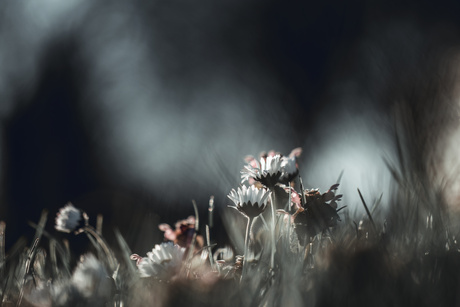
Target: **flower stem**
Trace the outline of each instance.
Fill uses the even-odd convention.
[[[208,256],[212,270],[218,271],[217,265],[214,264],[214,260],[213,257],[211,244],[210,235],[209,225],[206,225],[206,238],[207,242],[208,250],[209,255]]]
[[[6,255],[5,252],[5,230],[6,226],[5,222],[1,221],[0,222],[0,280],[4,280],[4,271]]]
[[[103,250],[107,257],[109,264],[111,270],[114,271],[117,267],[117,262],[115,257],[112,251],[109,249],[107,244],[101,235],[99,235],[95,229],[92,226],[88,225],[83,228],[83,229],[87,234],[92,236],[97,242]]]
[[[244,257],[243,260],[243,270],[241,278],[242,281],[245,276],[246,276],[247,268],[247,262],[249,251],[249,243],[251,227],[253,222],[254,218],[252,218],[248,217],[248,221],[246,230],[245,239]]]
[[[197,205],[195,200],[192,200],[192,204],[194,209],[195,215],[195,226],[193,235],[190,244],[187,248],[188,248],[188,252],[186,257],[185,264],[185,265],[181,267],[186,270],[186,276],[188,277],[190,272],[191,262],[192,259],[195,246],[196,239],[197,233],[199,229],[199,217]],[[183,272],[181,268],[181,270],[181,275]]]
[[[270,202],[272,219],[271,232],[271,236],[272,240],[271,249],[270,268],[270,269],[274,269],[274,257],[276,250],[275,230],[275,225],[276,227],[275,220],[275,207],[273,191],[272,194],[270,196]]]
[[[259,216],[259,217],[261,220],[265,229],[268,231],[270,231],[270,229],[265,219],[262,214],[260,215]]]

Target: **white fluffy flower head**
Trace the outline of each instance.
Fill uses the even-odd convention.
[[[72,284],[82,296],[87,298],[95,296],[102,297],[110,297],[112,290],[112,282],[101,262],[92,254],[89,254],[84,256],[83,260],[78,265],[72,276]]]
[[[61,208],[57,214],[55,221],[56,222],[55,229],[59,231],[69,233],[76,230],[76,229],[80,224],[82,220],[83,216],[82,211],[76,208],[69,202],[65,207]]]
[[[179,272],[181,267],[185,249],[173,244],[171,241],[160,245],[155,245],[151,252],[147,252],[147,257],[142,258],[137,255],[132,255],[130,259],[137,260],[138,269],[141,277],[153,277],[159,279],[169,279]]]
[[[249,180],[251,178],[262,183],[264,186],[271,187],[275,185],[282,174],[282,169],[281,164],[282,160],[280,155],[273,155],[275,156],[262,157],[259,162],[255,160],[250,164],[246,165],[241,172],[242,183]]]
[[[238,188],[237,192],[233,188],[228,196],[236,205],[236,209],[249,218],[253,218],[259,215],[266,209],[271,192],[263,188],[260,189],[253,186],[248,187],[244,186]]]

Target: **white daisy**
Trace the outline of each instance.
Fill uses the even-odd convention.
[[[131,256],[131,259],[136,260],[139,272],[141,277],[153,277],[159,279],[169,279],[173,276],[178,273],[181,267],[185,249],[173,244],[171,241],[160,245],[155,245],[151,252],[148,252],[146,257],[141,258],[136,255]]]
[[[271,192],[263,188],[259,189],[254,186],[250,186],[248,189],[246,186],[238,187],[238,190],[233,189],[228,196],[236,205],[236,209],[249,218],[253,218],[259,215],[266,209]]]
[[[259,162],[255,160],[251,163],[245,166],[241,172],[242,184],[246,181],[250,182],[250,177],[257,181],[270,188],[274,186],[278,181],[282,174],[281,161],[281,156],[279,155],[272,156],[262,157]]]
[[[69,201],[65,207],[61,208],[57,214],[55,221],[56,222],[55,229],[59,231],[69,233],[78,229],[76,228],[81,225],[81,223],[83,216],[81,210],[75,208]]]
[[[86,298],[95,297],[104,298],[108,298],[112,295],[113,287],[113,282],[102,264],[93,254],[86,254],[73,273],[71,280],[72,285],[76,288],[80,295]]]
[[[291,181],[298,173],[298,169],[297,166],[296,157],[283,157],[281,160],[281,166],[283,173],[281,177],[287,181]]]
[[[299,171],[297,163],[297,157],[301,156],[302,150],[300,147],[292,150],[288,157],[282,157],[281,160],[282,175],[281,180],[285,183],[291,182],[294,178],[298,175]]]

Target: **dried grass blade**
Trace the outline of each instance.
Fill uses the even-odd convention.
[[[377,229],[371,214],[361,193],[359,189],[359,187],[357,190],[358,192],[364,207],[371,223],[375,234],[377,234]]]
[[[4,280],[4,276],[5,260],[6,256],[5,255],[5,233],[6,223],[2,221],[0,221],[0,281]]]

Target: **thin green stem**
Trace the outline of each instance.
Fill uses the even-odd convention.
[[[4,280],[4,272],[6,255],[5,252],[5,230],[6,226],[5,222],[1,221],[0,222],[0,280]]]
[[[192,204],[194,209],[195,215],[195,226],[194,231],[190,245],[188,247],[188,253],[186,258],[185,265],[181,268],[186,269],[186,275],[188,278],[189,272],[190,274],[191,260],[192,260],[194,251],[197,233],[199,230],[199,217],[197,205],[195,201],[196,200],[192,200]]]
[[[214,270],[219,271],[214,263],[214,259],[213,258],[211,242],[210,238],[210,234],[209,225],[206,225],[206,237],[208,249],[208,256],[212,270]]]
[[[273,192],[272,193],[270,196],[270,203],[272,219],[271,232],[272,241],[271,248],[270,268],[273,269],[274,267],[274,258],[276,251],[275,229],[276,224],[275,223],[275,206]]]
[[[288,201],[285,207],[285,211],[290,213],[291,211],[291,196],[292,198],[291,191],[291,187],[289,183],[289,186]]]
[[[246,276],[247,268],[247,261],[249,254],[249,244],[251,227],[254,220],[254,218],[252,218],[248,217],[248,221],[246,230],[245,239],[244,257],[243,260],[243,273],[242,271],[241,281]]]

